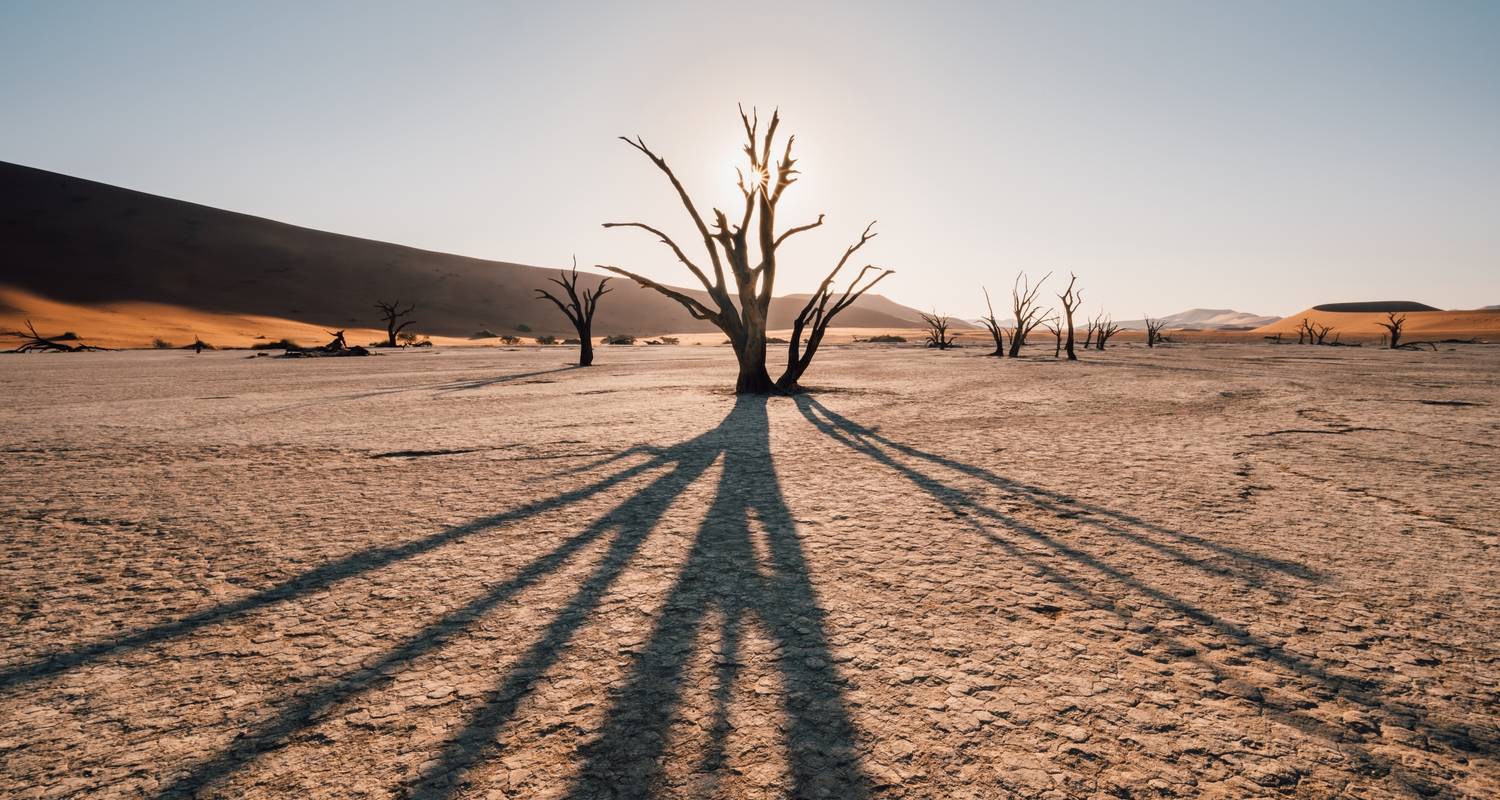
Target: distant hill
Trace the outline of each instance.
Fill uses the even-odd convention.
[[[1251,329],[1276,322],[1281,318],[1273,316],[1262,316],[1230,309],[1210,309],[1196,308],[1163,317],[1168,329],[1193,328],[1210,330]],[[1124,329],[1145,330],[1145,319],[1119,321],[1120,327]]]
[[[1370,301],[1368,302],[1354,302],[1321,304],[1313,307],[1315,311],[1343,313],[1374,313],[1439,311],[1440,309],[1424,304],[1412,301]]]
[[[466,337],[481,329],[514,334],[522,324],[537,333],[572,334],[572,330],[555,308],[534,299],[533,288],[543,286],[556,270],[435,252],[310,229],[7,163],[0,164],[0,284],[67,304],[132,303],[292,320],[318,327],[379,328],[374,301],[396,298],[417,303],[414,329],[432,335]],[[596,332],[648,335],[713,331],[712,324],[690,318],[677,303],[617,277],[614,291],[601,303],[595,322]],[[918,311],[868,294],[837,318],[839,327],[919,327]],[[770,309],[770,327],[788,327],[807,297],[776,297]],[[702,291],[687,292],[706,300]]]

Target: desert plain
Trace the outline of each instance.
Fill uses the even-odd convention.
[[[799,397],[735,398],[732,352],[720,346],[602,348],[594,368],[572,368],[562,348],[430,348],[357,359],[276,359],[224,352],[155,351],[3,357],[0,451],[0,796],[20,798],[695,798],[1500,797],[1500,563],[1496,556],[1500,461],[1500,347],[1456,344],[1425,352],[1239,344],[1123,345],[1069,363],[1044,354],[990,360],[981,350],[839,345],[822,350]]]

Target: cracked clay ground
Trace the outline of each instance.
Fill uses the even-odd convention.
[[[735,400],[727,347],[604,348],[594,369],[564,369],[567,351],[473,349],[306,361],[162,352],[3,357],[0,382],[0,797],[519,798],[1500,797],[1500,569],[1496,551],[1500,460],[1500,348],[1474,346],[1436,353],[1235,345],[1113,349],[1072,365],[1040,356],[996,362],[973,350],[826,348],[809,375],[820,391],[798,399]]]

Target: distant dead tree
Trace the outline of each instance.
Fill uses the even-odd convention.
[[[615,266],[599,265],[679,302],[694,319],[710,321],[724,333],[734,349],[739,367],[735,392],[743,394],[789,393],[800,391],[799,381],[833,318],[891,272],[866,264],[835,301],[832,283],[849,259],[873,237],[870,224],[857,242],[851,245],[798,315],[793,328],[798,332],[788,340],[787,368],[773,384],[766,367],[767,317],[777,275],[779,248],[790,236],[822,226],[823,218],[776,233],[775,211],[783,194],[800,173],[791,154],[794,137],[789,137],[780,161],[773,160],[772,149],[780,115],[774,112],[762,138],[757,114],[746,115],[741,106],[740,117],[747,141],[748,170],[740,173],[738,185],[745,204],[735,223],[721,210],[714,208],[712,229],[666,161],[649,149],[641,138],[619,137],[648,158],[670,183],[699,234],[709,257],[712,277],[689,258],[683,249],[662,230],[640,222],[606,223],[605,227],[636,227],[655,235],[696,278],[710,297],[707,303],[643,276]],[[806,350],[802,349],[801,330],[808,329]],[[733,295],[726,279],[726,268],[733,280]],[[757,253],[752,255],[751,236]]]
[[[986,300],[988,315],[980,320],[984,325],[994,340],[995,349],[989,356],[1000,357],[1005,356],[1004,341],[1004,329],[996,318],[987,290],[982,287]]]
[[[398,347],[398,336],[405,327],[413,324],[414,320],[408,320],[398,324],[399,319],[412,313],[415,308],[414,304],[410,304],[404,309],[400,308],[400,301],[398,299],[390,304],[379,300],[374,306],[382,313],[382,320],[386,323],[388,338],[386,347]]]
[[[919,313],[928,328],[928,332],[926,336],[926,343],[929,348],[947,349],[953,345],[953,340],[946,334],[951,324],[951,318],[934,311],[930,313]]]
[[[1096,349],[1102,351],[1106,349],[1107,341],[1117,333],[1120,329],[1119,325],[1113,322],[1111,318],[1104,316],[1103,311],[1095,320],[1095,333]]]
[[[1062,328],[1060,319],[1055,315],[1042,321],[1041,325],[1055,336],[1055,347],[1054,358],[1060,357],[1062,350]],[[1072,360],[1076,360],[1075,356]]]
[[[1380,327],[1385,328],[1389,334],[1389,349],[1400,349],[1400,340],[1404,325],[1407,319],[1405,315],[1393,311],[1388,313],[1387,320],[1388,321],[1377,323]]]
[[[344,330],[336,331],[324,331],[333,338],[329,343],[317,349],[327,352],[340,352],[349,349],[346,343]]]
[[[97,351],[106,349],[81,343],[75,344],[66,344],[68,340],[76,341],[79,337],[70,333],[49,337],[39,335],[30,319],[25,321],[26,331],[15,330],[0,332],[0,336],[21,339],[22,343],[10,352],[20,353],[27,352],[74,352]]]
[[[1313,322],[1307,318],[1303,318],[1298,327],[1299,344],[1318,345],[1323,345],[1328,334],[1335,330],[1334,326]]]
[[[1013,358],[1018,357],[1028,335],[1042,322],[1045,311],[1036,304],[1036,295],[1042,284],[1050,275],[1050,271],[1034,286],[1030,286],[1028,277],[1022,271],[1013,284],[1012,303],[1015,326],[1012,331],[1009,356]]]
[[[1086,336],[1081,348],[1087,350],[1091,348],[1095,332],[1095,321],[1091,319],[1086,319]]]
[[[1153,347],[1157,342],[1162,340],[1161,332],[1165,324],[1165,320],[1146,316],[1144,320],[1147,332],[1147,340],[1148,348]]]
[[[1076,276],[1070,272],[1070,281],[1065,291],[1058,296],[1062,305],[1066,324],[1066,349],[1068,360],[1078,360],[1075,351],[1074,312],[1082,302],[1081,290],[1075,290]]]
[[[609,277],[602,278],[592,290],[586,288],[579,294],[577,262],[575,255],[571,272],[560,271],[560,278],[548,278],[564,290],[567,299],[566,303],[546,290],[536,288],[537,298],[549,300],[560,309],[576,329],[580,343],[579,367],[589,367],[593,362],[592,324],[599,297],[612,290],[606,287]]]

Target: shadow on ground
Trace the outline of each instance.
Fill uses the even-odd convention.
[[[222,782],[319,722],[334,708],[386,683],[415,659],[464,634],[482,615],[557,571],[585,549],[600,542],[604,551],[563,607],[545,623],[534,643],[506,668],[406,787],[408,795],[433,800],[462,792],[469,771],[497,756],[503,732],[546,671],[557,664],[677,498],[719,463],[716,492],[646,640],[608,699],[602,728],[577,756],[581,767],[568,797],[648,798],[658,794],[671,723],[683,701],[687,656],[710,625],[723,650],[715,662],[708,743],[693,770],[708,777],[726,769],[726,744],[741,642],[751,624],[777,647],[789,795],[854,800],[873,793],[860,759],[861,748],[797,528],[778,481],[771,451],[765,398],[741,397],[716,428],[668,448],[634,448],[582,468],[616,471],[579,489],[395,546],[369,549],[313,569],[254,595],[122,636],[58,651],[0,674],[0,689],[10,692],[82,666],[185,637],[234,617],[326,590],[330,585],[588,498],[635,478],[650,480],[588,526],[478,596],[433,620],[399,645],[358,668],[287,698],[225,749],[165,776],[157,797],[182,797]],[[956,475],[1037,509],[1073,512],[1072,521],[1130,541],[1216,578],[1257,586],[1269,581],[1317,582],[1325,577],[1307,567],[1171,529],[894,441],[803,396],[789,402],[826,438],[888,469],[955,515],[1006,558],[1026,562],[1051,584],[1089,606],[1130,617],[1117,603],[1125,595],[1148,596],[1193,626],[1191,632],[1154,630],[1144,634],[1218,674],[1242,698],[1280,721],[1346,748],[1364,775],[1393,777],[1418,792],[1433,789],[1396,761],[1360,745],[1346,729],[1270,700],[1238,668],[1203,655],[1205,640],[1226,642],[1258,669],[1310,683],[1321,693],[1378,713],[1460,752],[1494,750],[1496,738],[1388,701],[1373,681],[1336,674],[1316,658],[1291,653],[1063,538],[1026,523],[952,480]]]

